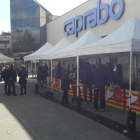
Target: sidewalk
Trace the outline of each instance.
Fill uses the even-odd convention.
[[[79,114],[76,112],[66,108],[51,101],[45,99],[40,96],[37,95],[32,92],[31,89],[33,90],[34,84],[28,84],[28,88],[27,95],[22,95],[24,96],[19,95],[20,91],[18,87],[16,87],[16,91],[17,95],[16,97],[12,95],[9,97],[4,94],[3,89],[3,85],[4,84],[0,83],[0,91],[1,89],[0,100],[0,140],[56,140],[110,140],[130,140],[130,138],[124,136],[98,123],[84,116]]]

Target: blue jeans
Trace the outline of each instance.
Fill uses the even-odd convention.
[[[90,83],[83,83],[84,89],[84,96],[85,102],[87,102],[87,98],[86,94],[87,92],[87,88],[89,88],[90,96],[90,102],[92,102],[92,84]]]

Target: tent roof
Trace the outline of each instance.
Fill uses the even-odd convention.
[[[66,47],[70,45],[71,44],[73,43],[68,40],[69,39],[64,38],[56,44],[53,48],[48,51],[41,54],[42,55],[37,55],[37,60],[43,60],[48,59],[52,59],[52,54],[57,52],[57,51],[61,50]]]
[[[0,53],[0,61],[1,63],[8,62],[14,62],[14,59],[6,56]]]
[[[81,48],[81,47],[96,41],[102,38],[96,35],[91,31],[89,30],[88,32],[75,42],[74,43],[59,51],[53,54],[52,57],[54,59],[58,58],[73,57],[77,56],[77,48]]]
[[[36,60],[36,56],[43,53],[43,52],[47,51],[53,47],[48,41],[46,44],[45,44],[39,49],[33,53],[24,57],[24,61],[27,61]]]
[[[78,48],[78,55],[82,55],[97,54],[109,53],[124,52],[130,52],[132,48],[132,51],[140,51],[140,46],[139,48],[140,40],[140,20],[135,17],[134,17],[117,30],[106,37],[100,40],[90,44],[83,46],[81,47],[83,48]]]

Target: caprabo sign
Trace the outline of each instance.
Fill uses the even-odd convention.
[[[125,9],[125,5],[124,0],[112,0],[110,7],[108,4],[101,4],[101,0],[97,0],[97,8],[94,8],[84,13],[82,17],[82,15],[80,15],[75,18],[69,20],[64,23],[63,30],[63,34],[67,36],[71,34],[75,34],[75,37],[78,37],[78,32],[80,32],[82,30],[86,30],[87,26],[90,28],[106,23],[109,19],[110,18],[114,20],[117,20],[122,17],[123,14]],[[106,12],[105,16],[103,17],[105,18],[101,18],[101,10],[105,10]],[[116,14],[114,10],[115,10],[115,5],[118,4],[119,6],[119,10]],[[80,24],[78,27],[78,22],[80,22]]]

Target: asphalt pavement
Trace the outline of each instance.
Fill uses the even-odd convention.
[[[103,125],[76,112],[56,103],[41,97],[36,94],[30,90],[27,91],[27,95],[22,95],[24,96],[19,95],[20,91],[18,85],[16,88],[16,92],[17,96],[7,96],[4,94],[3,87],[3,83],[0,83],[0,136],[0,140],[129,140],[131,139]]]

